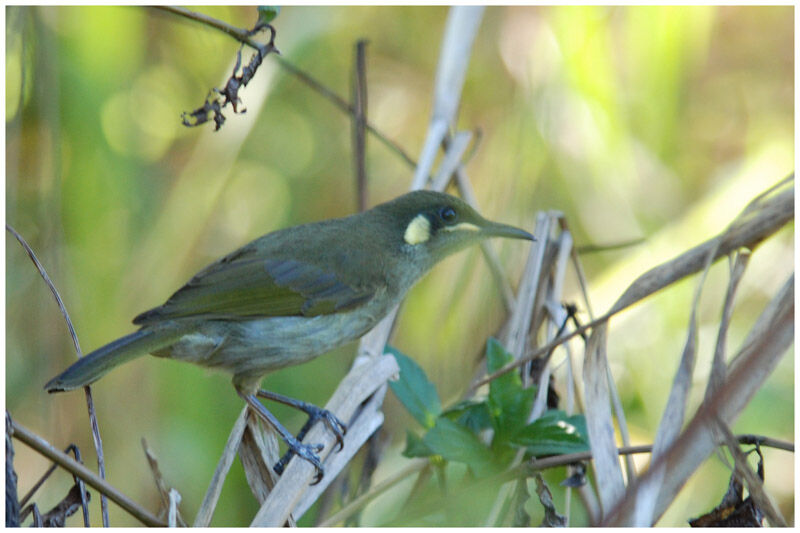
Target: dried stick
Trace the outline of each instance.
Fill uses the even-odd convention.
[[[130,514],[148,526],[163,527],[167,525],[100,477],[42,438],[12,419],[11,424],[12,436],[22,442],[76,476],[83,480],[90,486],[107,496]]]
[[[208,527],[211,521],[212,516],[221,493],[223,483],[232,464],[245,430],[247,418],[247,405],[242,410],[233,427],[203,500],[193,523],[193,527]]]

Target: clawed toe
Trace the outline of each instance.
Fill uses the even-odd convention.
[[[316,470],[316,474],[315,479],[312,485],[320,482],[324,475],[324,470],[317,452],[322,451],[323,445],[319,444],[312,445],[304,444],[294,439],[292,442],[287,442],[289,449],[285,455],[273,466],[273,470],[280,475],[282,474],[286,465],[294,454],[312,464]]]
[[[329,411],[322,409],[319,414],[318,417],[322,419],[330,430],[334,435],[336,440],[337,451],[342,451],[344,444],[344,435],[346,435],[347,427],[345,424]]]

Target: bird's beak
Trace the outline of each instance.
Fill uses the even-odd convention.
[[[482,226],[482,234],[492,237],[498,237],[524,239],[534,241],[536,240],[533,235],[528,232],[513,226],[488,221]]]

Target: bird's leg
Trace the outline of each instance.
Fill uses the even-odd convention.
[[[296,438],[284,427],[280,423],[258,400],[255,395],[246,393],[238,389],[236,390],[239,395],[261,418],[272,426],[286,443],[289,449],[289,453],[294,453],[312,464],[316,469],[316,476],[312,485],[319,483],[324,474],[320,459],[316,452],[322,451],[323,445],[311,445],[302,443]],[[272,468],[280,475],[283,470],[283,459]]]
[[[256,394],[257,396],[293,407],[304,412],[310,417],[297,435],[298,440],[302,440],[307,433],[317,421],[322,420],[328,427],[334,435],[340,451],[343,447],[343,437],[347,431],[346,425],[332,413],[329,410],[318,407],[312,404],[275,393],[261,389]]]
[[[340,451],[343,447],[343,437],[347,430],[346,425],[329,411],[311,404],[262,389],[257,392],[257,396],[290,406],[305,412],[309,417],[307,421],[297,435],[297,440],[302,440],[310,429],[317,421],[322,420],[328,427],[335,437]],[[293,450],[290,448],[274,467],[275,471],[280,474],[292,456]]]

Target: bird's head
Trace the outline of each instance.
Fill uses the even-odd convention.
[[[376,207],[373,211],[383,219],[395,238],[401,237],[403,246],[429,258],[431,265],[460,250],[490,237],[500,237],[535,240],[531,234],[518,228],[485,219],[464,201],[451,195],[437,192],[420,190],[408,193],[396,199]]]

